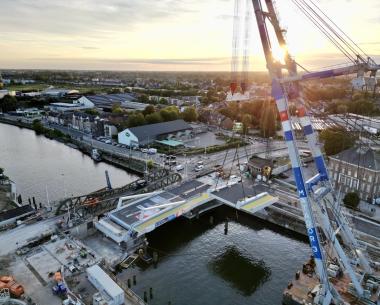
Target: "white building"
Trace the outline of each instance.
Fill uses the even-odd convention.
[[[79,91],[77,90],[64,89],[60,89],[52,88],[51,87],[47,89],[43,91],[42,90],[42,95],[49,97],[59,98],[69,94],[79,94]]]
[[[11,91],[4,89],[2,90],[0,90],[0,98],[1,100],[4,96],[8,95],[13,96],[15,96],[16,92],[15,94],[15,91]]]
[[[177,120],[153,124],[146,125],[135,127],[129,128],[124,130],[118,134],[118,142],[130,146],[134,146],[138,147],[150,144],[157,140],[169,139],[176,140],[186,137],[186,139],[190,137],[192,131],[192,127],[187,123],[183,120],[179,119],[181,120]]]
[[[113,135],[117,135],[117,130],[116,126],[109,124],[105,123],[104,126],[104,136],[110,138],[112,138]]]
[[[78,110],[82,110],[94,108],[94,103],[88,100],[84,100],[78,99],[71,104],[71,103],[63,103],[59,102],[55,103],[51,103],[48,107],[50,111],[59,112],[71,111]]]
[[[87,269],[88,280],[96,287],[99,292],[108,305],[120,305],[124,304],[124,291],[112,280],[110,276],[101,269],[97,264],[88,268]]]

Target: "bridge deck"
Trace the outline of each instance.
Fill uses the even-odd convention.
[[[264,208],[269,206],[278,201],[278,198],[270,195],[264,192],[264,188],[262,186],[258,185],[253,188],[249,185],[240,183],[236,183],[236,184],[228,186],[224,188],[217,191],[212,191],[212,197],[217,200],[221,201],[229,206],[239,209],[252,214]]]
[[[122,227],[126,229],[126,232],[135,232],[139,235],[147,233],[167,222],[172,220],[206,203],[216,199],[234,208],[250,213],[254,213],[276,202],[279,199],[264,192],[260,186],[253,188],[239,183],[223,187],[217,191],[211,191],[213,187],[209,184],[196,180],[192,180],[183,183],[175,187],[149,197],[137,199],[118,210],[109,213],[110,219]],[[111,231],[104,226],[103,230],[108,232]],[[97,228],[102,231],[100,222]]]
[[[201,182],[196,180],[192,180],[181,184],[176,187],[153,196],[136,200],[122,208],[109,214],[110,218],[117,223],[127,229],[132,229],[139,232],[143,229],[148,227],[156,221],[162,221],[175,212],[174,218],[184,213],[193,207],[197,202],[196,198],[203,194],[210,186]],[[171,203],[181,202],[182,201],[186,201],[181,204],[160,209],[161,208],[154,209],[155,206]],[[141,217],[142,208],[148,208],[152,210],[146,211],[142,220]]]

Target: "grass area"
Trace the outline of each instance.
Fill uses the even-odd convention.
[[[46,89],[51,86],[55,88],[62,89],[67,89],[78,90],[81,95],[90,91],[95,93],[96,94],[101,93],[105,93],[113,88],[110,87],[98,86],[91,85],[87,86],[77,86],[69,84],[52,84],[40,83],[37,83],[33,84],[17,84],[7,85],[3,88],[12,91],[42,91]]]
[[[4,89],[11,91],[41,91],[49,87],[49,85],[40,83],[36,83],[34,84],[13,84],[4,86]]]

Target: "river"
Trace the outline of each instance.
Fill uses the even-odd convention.
[[[24,202],[27,202],[28,198],[35,197],[37,202],[41,202],[45,204],[47,200],[51,201],[58,200],[66,196],[86,194],[106,186],[105,170],[108,170],[112,186],[115,187],[127,184],[138,178],[137,176],[103,162],[98,163],[94,162],[91,158],[78,150],[65,145],[57,141],[48,139],[41,135],[36,135],[34,131],[0,123],[0,167],[5,168],[5,174],[11,178],[17,185],[17,193],[22,196]]]
[[[157,266],[137,266],[118,275],[126,281],[137,275],[137,285],[132,287],[141,297],[153,287],[153,298],[147,304],[156,305],[196,305],[281,305],[282,292],[289,281],[294,278],[295,272],[300,269],[310,254],[309,247],[303,238],[295,237],[284,230],[242,213],[237,214],[232,208],[220,207],[195,220],[179,219],[164,225],[147,235],[151,252],[155,249],[159,254],[159,262]],[[114,186],[126,184],[137,177],[105,163],[96,163],[86,155],[61,143],[38,136],[33,131],[12,126],[0,124],[0,166],[5,168],[7,173],[17,184],[18,190],[24,198],[35,196],[38,201],[46,202],[46,185],[51,200],[57,200],[65,195],[72,195],[84,194],[105,186],[104,170],[108,170]],[[227,216],[230,220],[228,234],[224,235],[224,221]],[[215,220],[210,222],[210,215]]]

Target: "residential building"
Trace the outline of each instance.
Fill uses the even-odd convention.
[[[118,132],[116,126],[113,125],[108,123],[104,123],[104,136],[108,138],[112,138],[113,136],[118,134]]]
[[[124,130],[118,134],[118,142],[130,146],[144,146],[152,143],[158,140],[180,140],[186,138],[190,138],[192,133],[192,127],[182,119],[177,120],[153,124],[146,125],[135,127],[129,128]]]
[[[62,126],[66,126],[71,125],[72,116],[72,112],[67,112],[63,113],[57,112],[49,112],[46,117],[48,123],[62,125]]]
[[[88,134],[92,133],[93,126],[95,121],[95,116],[91,115],[81,112],[74,112],[72,115],[72,119],[71,128]]]
[[[380,197],[380,153],[368,147],[352,147],[337,154],[329,157],[329,166],[333,183],[336,190],[341,192],[342,196],[349,192],[357,192],[361,200],[371,202],[375,199]]]
[[[264,175],[268,176],[269,173],[269,176],[272,168],[273,170],[273,162],[270,160],[262,158],[255,156],[254,156],[249,159],[248,165],[248,169],[251,174],[253,177],[257,177],[259,175],[263,176]]]

